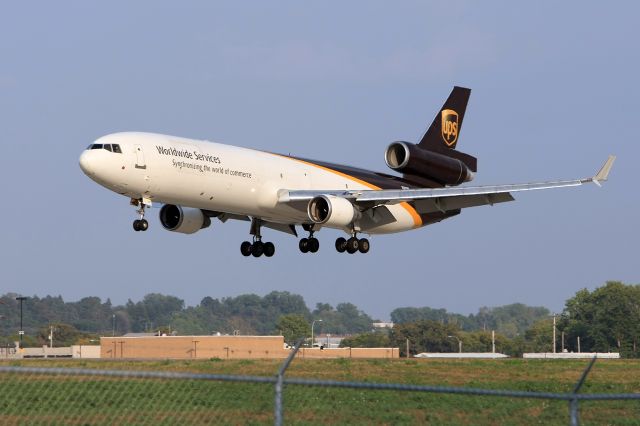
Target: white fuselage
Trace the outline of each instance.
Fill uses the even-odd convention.
[[[279,201],[279,190],[365,190],[378,188],[353,176],[306,161],[271,153],[216,143],[157,134],[129,132],[108,135],[96,140],[95,144],[116,144],[120,146],[121,153],[112,152],[102,149],[89,149],[83,152],[80,158],[81,168],[89,177],[101,185],[115,192],[131,198],[178,205],[212,211],[258,218],[266,221],[283,224],[296,224],[309,223],[307,212]],[[420,217],[410,205],[403,203],[387,207],[396,220],[364,231],[373,234],[405,231],[423,225]]]

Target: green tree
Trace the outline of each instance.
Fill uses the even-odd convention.
[[[535,322],[525,333],[525,350],[529,352],[553,352],[553,318],[547,318]]]
[[[278,320],[277,327],[283,335],[285,340],[289,345],[293,345],[301,338],[305,338],[310,336],[310,326],[308,321],[303,315],[297,314],[288,314],[280,316]]]
[[[390,347],[390,339],[388,333],[377,331],[375,332],[368,332],[345,338],[340,343],[340,347],[367,348],[371,348]]]
[[[409,323],[424,320],[428,320],[444,322],[448,322],[450,314],[448,313],[446,309],[435,309],[428,307],[405,307],[401,308],[396,308],[390,313],[391,321],[397,324],[402,323]]]
[[[489,328],[483,324],[477,324],[485,330],[495,330],[499,333],[511,338],[522,334],[538,320],[548,317],[550,313],[548,309],[543,307],[534,307],[519,303],[516,303],[507,305],[491,308],[484,312],[486,316],[482,319],[488,323]],[[478,315],[484,310],[481,308]]]
[[[640,336],[640,285],[626,285],[618,281],[609,281],[604,285],[591,292],[585,289],[581,290],[572,298],[567,300],[559,326],[561,330],[565,331],[567,345],[570,350],[577,351],[577,338],[580,337],[581,351],[620,351],[622,356],[629,357],[639,357],[638,340]]]
[[[73,325],[61,323],[53,323],[49,326],[40,328],[38,334],[37,338],[40,345],[48,345],[50,341],[49,337],[53,328],[53,343],[55,347],[59,347],[70,346],[81,340],[85,340],[89,337],[89,333],[84,333],[76,329]]]
[[[371,330],[373,321],[371,317],[357,308],[357,306],[351,303],[341,303],[337,305],[335,309],[329,304],[318,303],[311,316],[315,319],[322,319],[321,328],[324,332],[341,335],[367,332]]]
[[[412,307],[397,308],[391,312],[391,320],[396,324],[400,323],[415,322],[421,320],[431,320],[449,324],[457,324],[460,329],[466,331],[488,331],[492,330],[511,338],[520,335],[537,320],[549,316],[549,311],[543,307],[533,307],[518,303],[491,308],[481,307],[477,314],[467,316],[449,312],[445,309],[435,309],[427,307],[416,308]]]
[[[78,329],[87,331],[102,332],[107,331],[112,329],[112,318],[113,312],[110,300],[103,303],[99,297],[86,297],[75,303],[68,303],[64,304],[74,311],[74,317],[71,323]]]
[[[181,312],[184,308],[184,301],[176,297],[164,295],[156,293],[152,293],[144,296],[142,301],[134,303],[130,300],[127,302],[126,309],[131,325],[133,331],[152,331],[162,326],[167,326],[170,324],[174,314]]]
[[[458,344],[456,340],[447,336],[458,336],[460,330],[458,326],[454,324],[444,324],[440,322],[431,320],[422,320],[411,323],[401,324],[396,324],[391,331],[390,336],[390,342],[392,346],[396,346],[400,348],[401,356],[406,356],[406,347],[405,343],[408,338],[410,344],[410,355],[414,355],[422,352],[453,352],[458,350]]]

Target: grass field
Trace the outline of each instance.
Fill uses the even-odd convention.
[[[154,379],[127,379],[92,376],[55,376],[0,373],[0,407],[2,424],[268,424],[273,422],[273,384],[232,383]],[[509,424],[568,424],[568,405],[562,401],[441,395],[411,392],[318,388],[289,385],[284,390],[285,424],[457,424],[480,425]],[[557,392],[570,392],[588,363],[581,360],[354,360],[311,360],[295,359],[287,373],[288,377],[391,383],[416,384]],[[280,364],[277,360],[215,360],[204,361],[143,361],[33,360],[0,362],[1,365],[166,371],[274,376]],[[599,360],[582,388],[582,393],[640,393],[640,360]],[[582,402],[580,412],[582,424],[640,425],[640,401],[608,401],[604,402]]]

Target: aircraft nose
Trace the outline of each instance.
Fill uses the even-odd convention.
[[[80,167],[82,170],[86,175],[90,175],[95,174],[95,172],[93,166],[92,156],[90,151],[86,149],[81,155],[79,159],[79,163]]]

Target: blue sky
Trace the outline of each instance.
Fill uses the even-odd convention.
[[[501,2],[110,2],[99,5],[79,2],[6,3],[0,16],[0,142],[3,155],[0,173],[3,194],[0,292],[61,296],[70,301],[95,294],[119,304],[154,291],[175,295],[194,305],[204,296],[221,297],[285,290],[303,295],[309,305],[349,301],[382,320],[397,306],[432,306],[469,314],[480,307],[519,302],[561,310],[565,300],[582,288],[593,288],[610,279],[639,283],[638,252],[637,126],[639,58],[636,2],[605,4],[538,2],[525,4]],[[374,237],[369,255],[339,255],[332,247],[337,231],[320,231],[321,250],[316,256],[300,254],[294,237],[267,231],[265,238],[277,243],[275,258],[242,258],[238,246],[248,235],[247,223],[214,222],[213,227],[191,236],[164,232],[152,210],[149,233],[133,233],[134,212],[127,200],[98,186],[83,175],[76,163],[82,150],[96,138],[115,131],[138,130],[172,134],[350,164],[385,172],[384,149],[393,140],[417,141],[454,85],[470,86],[472,94],[457,148],[480,158],[475,184],[492,184],[590,176],[612,152],[619,156],[606,187],[586,187],[517,195],[514,203],[466,210],[453,219],[409,233]]]

